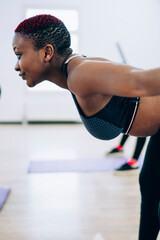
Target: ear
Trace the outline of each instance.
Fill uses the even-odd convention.
[[[49,62],[52,58],[55,52],[54,48],[51,44],[47,44],[43,49],[43,58],[44,62]]]

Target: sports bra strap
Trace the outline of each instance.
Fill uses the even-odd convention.
[[[70,60],[76,57],[82,57],[84,55],[76,54],[71,56],[65,61],[64,65],[65,64],[68,64]]]

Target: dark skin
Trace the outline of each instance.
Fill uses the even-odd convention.
[[[113,95],[131,97],[141,97],[140,105],[130,133],[130,135],[139,136],[149,136],[154,134],[160,129],[160,76],[160,69],[147,70],[143,70],[126,65],[114,63],[106,59],[100,58],[89,58],[77,57],[72,59],[68,64],[67,69],[68,77],[66,77],[65,71],[61,71],[64,59],[57,53],[52,45],[48,44],[39,50],[35,50],[33,43],[30,39],[26,39],[21,34],[16,33],[13,40],[13,49],[18,58],[15,68],[26,82],[29,87],[33,87],[42,81],[47,80],[54,83],[59,86],[68,90],[75,94],[77,100],[81,108],[86,116],[90,116],[94,114],[104,107],[109,101]]]

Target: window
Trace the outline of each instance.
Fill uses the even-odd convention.
[[[62,20],[66,26],[69,31],[71,35],[71,46],[73,50],[73,52],[77,53],[79,51],[78,46],[79,48],[79,15],[77,10],[73,9],[34,9],[28,8],[26,11],[26,16],[27,18],[31,17],[35,15],[42,14],[50,14]],[[28,88],[28,91],[62,91],[62,89],[52,83],[49,82],[49,81],[45,81],[40,84],[36,86],[32,89]]]

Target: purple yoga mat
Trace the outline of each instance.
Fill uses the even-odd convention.
[[[125,163],[127,159],[123,158],[117,158],[110,157],[106,158],[100,158],[86,159],[66,160],[55,160],[51,161],[43,160],[35,161],[31,161],[30,164],[28,171],[30,173],[43,173],[62,172],[101,172],[115,169],[119,167],[124,163]]]
[[[2,208],[7,199],[10,192],[10,189],[6,188],[0,188],[0,212]]]

